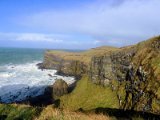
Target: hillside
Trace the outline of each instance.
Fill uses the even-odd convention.
[[[59,107],[69,109],[75,111],[73,110],[77,110],[81,109],[86,111],[87,110],[95,109],[99,107],[110,108],[119,108],[118,99],[117,100],[116,92],[112,90],[109,86],[107,87],[101,87],[103,86],[96,85],[91,82],[87,76],[83,76],[81,80],[78,81],[77,86],[73,92],[68,95],[61,97],[61,106]]]
[[[121,108],[138,110],[145,111],[151,111],[159,114],[160,105],[159,103],[160,97],[159,99],[160,73],[160,37],[156,37],[145,41],[133,46],[125,48],[125,47],[117,51],[116,51],[109,55],[107,54],[103,56],[99,57],[95,57],[92,59],[92,63],[90,73],[91,78],[92,82],[93,82],[97,84],[105,85],[105,83],[111,80],[116,80],[118,81],[118,85],[110,84],[114,87],[117,88],[117,94],[118,98],[121,103]],[[124,89],[122,93],[118,92],[120,89]]]
[[[158,36],[145,41],[141,42],[136,45],[120,48],[111,48],[105,47],[94,49],[80,53],[74,53],[51,51],[46,52],[44,64],[44,68],[56,68],[60,74],[61,73],[68,75],[78,75],[83,76],[81,80],[78,82],[76,87],[74,91],[68,95],[63,96],[60,100],[61,100],[61,107],[73,110],[77,110],[79,109],[86,110],[95,109],[99,107],[111,108],[115,108],[127,110],[131,110],[147,112],[159,114],[160,108],[160,89],[159,91],[160,82],[160,37]],[[60,60],[62,62],[57,62]]]

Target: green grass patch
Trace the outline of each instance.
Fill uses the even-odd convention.
[[[32,107],[25,105],[8,104],[0,104],[0,116],[1,116],[5,117],[6,120],[14,120],[12,119],[17,120],[21,120],[19,119],[26,120],[31,120],[35,117],[39,115],[41,110],[39,109],[41,108]],[[0,118],[1,120],[1,117]]]
[[[117,94],[116,96],[116,91],[112,91],[110,87],[104,87],[91,83],[87,76],[85,76],[79,81],[78,81],[77,85],[74,91],[71,93],[62,97],[61,98],[61,107],[68,109],[75,110],[77,110],[81,108],[84,110],[89,110],[101,107],[106,108],[117,108],[119,107],[118,103]]]

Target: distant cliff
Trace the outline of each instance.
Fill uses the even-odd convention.
[[[44,61],[42,65],[41,64],[41,68],[48,69],[54,69],[58,70],[58,74],[73,76],[79,78],[84,74],[88,73],[90,66],[91,58],[96,55],[101,55],[108,52],[117,50],[119,48],[109,47],[99,47],[101,48],[90,49],[92,50],[81,52],[74,52],[56,51],[51,51],[53,50],[46,51],[44,58]]]

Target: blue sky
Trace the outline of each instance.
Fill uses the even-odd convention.
[[[99,46],[105,46],[103,45],[120,47],[122,46],[134,44],[140,41],[156,36],[160,34],[160,0],[0,0],[0,47],[21,47],[42,48],[65,49],[87,49]]]

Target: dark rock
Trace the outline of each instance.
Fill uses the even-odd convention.
[[[50,74],[48,74],[49,77],[54,77]]]
[[[53,91],[53,87],[51,86],[47,86],[49,87],[45,88],[45,90],[44,94],[33,97],[30,96],[32,95],[26,96],[26,99],[21,101],[15,101],[15,103],[20,104],[28,104],[32,106],[38,106],[43,107],[48,105],[53,104],[54,100],[53,95],[52,97]],[[16,95],[15,97],[17,97]]]
[[[37,65],[39,70],[40,68],[41,70],[45,69],[44,65],[42,64],[44,63],[38,63]]]

